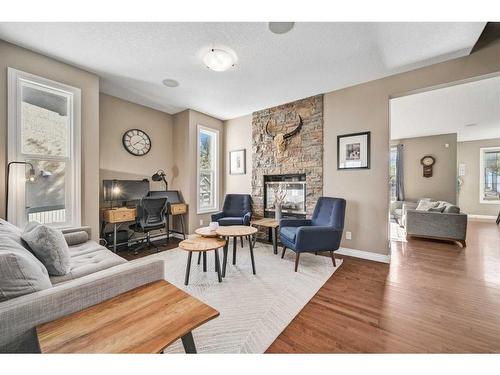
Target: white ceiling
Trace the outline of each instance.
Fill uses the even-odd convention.
[[[452,133],[457,133],[457,141],[464,141],[484,139],[500,138],[500,76],[480,80],[393,99],[390,102],[391,130],[391,139],[398,139]]]
[[[0,23],[0,38],[94,72],[100,76],[102,92],[173,114],[189,107],[224,120],[236,117],[258,110],[320,93],[326,92],[468,54],[486,23],[448,23],[297,23],[290,33],[279,35],[270,32],[266,23]],[[203,66],[200,54],[211,47],[229,47],[237,54],[239,61],[234,69],[222,73],[211,71]],[[181,85],[176,88],[167,88],[161,84],[165,78],[177,79]]]

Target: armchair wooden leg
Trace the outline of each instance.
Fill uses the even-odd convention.
[[[296,253],[295,266],[295,272],[297,272],[299,263],[300,253],[298,252]]]
[[[333,251],[330,251],[330,253],[332,261],[334,267],[336,267],[336,263],[334,253]]]
[[[464,240],[460,240],[458,241],[463,249],[464,248],[466,247],[466,241]]]
[[[281,257],[282,260],[284,258],[285,252],[287,248],[284,246],[283,249]]]

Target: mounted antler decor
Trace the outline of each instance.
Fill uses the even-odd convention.
[[[283,153],[286,149],[286,141],[293,136],[300,132],[303,125],[302,117],[298,114],[299,123],[295,129],[288,133],[282,133],[280,132],[274,135],[270,133],[268,127],[271,121],[271,119],[267,122],[265,128],[266,134],[272,138],[277,150],[278,154]]]

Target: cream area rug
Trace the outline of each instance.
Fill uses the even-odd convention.
[[[197,266],[197,254],[193,253],[189,283],[186,287],[184,281],[188,253],[180,249],[171,250],[149,256],[165,260],[166,280],[221,312],[220,316],[192,331],[198,353],[264,353],[278,336],[342,263],[342,259],[336,259],[337,268],[333,267],[331,258],[307,253],[301,254],[298,273],[294,272],[295,253],[288,249],[284,259],[281,259],[281,247],[278,255],[274,255],[271,246],[258,242],[254,249],[256,268],[256,275],[252,274],[251,263],[247,240],[243,249],[238,242],[236,265],[232,265],[232,242],[230,243],[226,276],[219,284],[215,270],[214,252],[207,252],[207,273],[203,272],[201,264]],[[180,339],[166,349],[164,353],[185,353],[182,344]],[[221,248],[219,254],[221,265],[223,253]]]

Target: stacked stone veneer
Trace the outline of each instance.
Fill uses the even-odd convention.
[[[253,157],[252,174],[252,185],[253,211],[255,217],[262,217],[264,213],[264,185],[263,180],[265,175],[288,174],[306,174],[306,202],[307,216],[310,218],[317,200],[323,194],[323,95],[318,95],[275,107],[255,112],[252,116],[252,153]],[[278,154],[272,138],[267,135],[265,131],[266,124],[270,118],[276,119],[276,125],[269,129],[274,135],[277,131],[288,133],[297,126],[298,117],[295,115],[301,115],[303,122],[303,126],[300,132],[288,140],[285,152]]]

